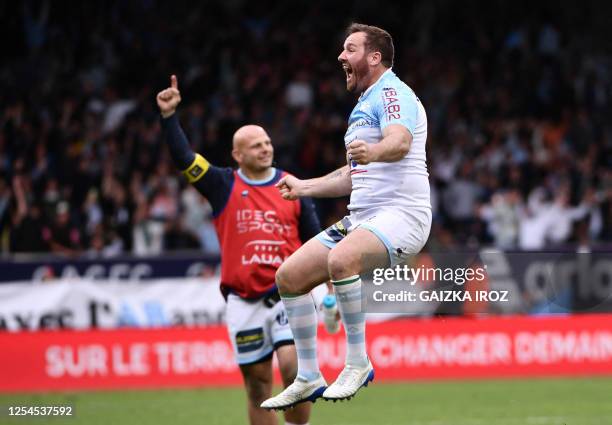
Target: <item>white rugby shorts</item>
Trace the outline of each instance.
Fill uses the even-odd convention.
[[[272,307],[268,307],[262,299],[252,301],[243,299],[234,294],[229,294],[226,307],[226,323],[230,339],[233,346],[236,362],[240,365],[244,365],[256,363],[270,359],[274,350],[283,345],[293,344],[293,338],[285,309],[281,301],[276,302]]]
[[[319,233],[316,238],[326,246],[332,248],[352,231],[357,228],[364,228],[375,234],[383,243],[388,250],[390,267],[402,263],[422,250],[428,239],[431,228],[432,218],[431,208],[412,208],[382,207],[364,211],[353,212],[336,223]]]

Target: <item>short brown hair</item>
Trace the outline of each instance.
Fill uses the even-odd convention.
[[[386,31],[381,28],[364,24],[356,23],[351,23],[346,30],[346,37],[357,32],[364,32],[366,36],[366,42],[365,47],[369,52],[378,51],[381,53],[381,62],[385,67],[390,68],[392,67],[394,58],[394,47],[391,35]]]

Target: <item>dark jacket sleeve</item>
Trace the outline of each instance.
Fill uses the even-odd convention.
[[[193,183],[194,187],[210,202],[213,210],[213,216],[218,216],[224,208],[227,203],[233,186],[234,178],[233,170],[230,168],[223,168],[210,165],[208,169],[198,180]],[[183,171],[189,168],[197,155],[191,148],[188,140],[180,125],[176,113],[170,117],[165,119],[161,118],[161,123],[163,138],[169,149],[170,154],[174,164],[179,170]]]
[[[319,233],[321,229],[320,224],[313,201],[309,198],[300,198],[301,209],[299,223],[299,234],[300,238],[303,243],[307,241]]]
[[[224,168],[218,167],[211,165],[203,177],[193,184],[196,189],[204,196],[205,196],[211,205],[213,212],[213,217],[217,217],[224,209],[229,199],[234,183],[234,174],[233,169],[228,167]]]
[[[161,118],[161,124],[163,137],[169,149],[170,154],[175,165],[178,169],[182,171],[187,169],[195,159],[195,153],[191,148],[188,140],[180,126],[176,113],[168,118]]]

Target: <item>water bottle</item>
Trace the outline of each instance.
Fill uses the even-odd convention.
[[[339,331],[340,323],[337,319],[337,312],[338,310],[335,295],[331,294],[327,294],[323,299],[322,306],[324,317],[324,324],[326,329],[328,333],[333,334]]]

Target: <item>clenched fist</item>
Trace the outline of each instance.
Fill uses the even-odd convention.
[[[349,160],[355,161],[358,164],[362,165],[366,165],[372,162],[376,161],[376,155],[373,143],[372,145],[363,140],[355,140],[349,144],[347,152]]]
[[[286,200],[295,200],[302,196],[303,181],[291,175],[287,175],[277,182],[276,186],[280,191],[282,198]]]
[[[174,114],[177,107],[181,100],[180,91],[179,93],[178,86],[177,78],[174,74],[171,77],[171,86],[162,91],[158,93],[156,98],[158,106],[160,110],[162,117],[167,118]]]

